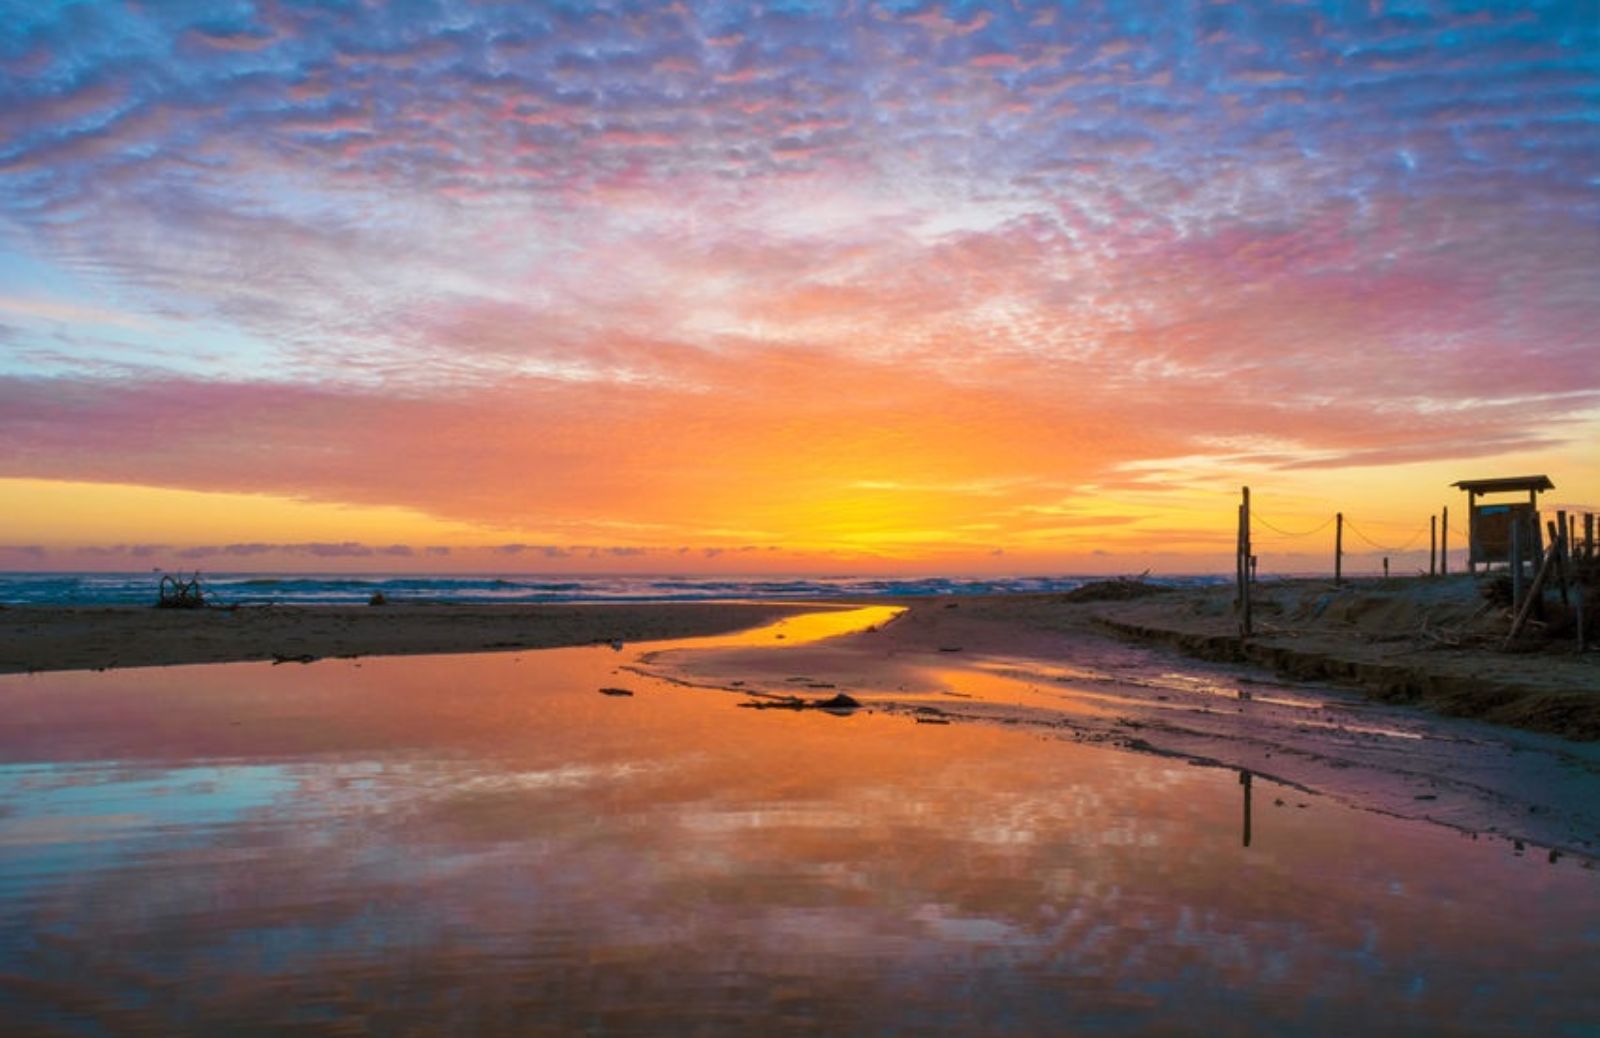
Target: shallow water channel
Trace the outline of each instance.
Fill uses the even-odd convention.
[[[1573,858],[1553,862],[1426,822],[1389,817],[1233,770],[1061,738],[1022,725],[918,723],[914,714],[740,709],[738,696],[684,687],[624,668],[656,646],[0,677],[0,1014],[13,1034],[1173,1034],[1595,1034],[1600,1012],[1600,872]],[[852,620],[846,617],[668,646],[709,653],[804,643]]]

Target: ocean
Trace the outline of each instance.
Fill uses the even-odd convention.
[[[531,603],[684,601],[742,599],[802,599],[1066,592],[1105,576],[929,577],[706,577],[666,575],[502,576],[485,575],[202,573],[201,578],[209,602],[218,605],[311,604],[365,604],[378,592],[390,603]],[[159,573],[0,573],[0,605],[152,605],[158,597]],[[1221,582],[1221,577],[1145,578],[1173,586],[1191,586]]]

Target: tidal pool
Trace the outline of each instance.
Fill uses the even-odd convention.
[[[736,696],[682,687],[624,669],[639,650],[598,647],[509,654],[227,665],[0,677],[0,1015],[8,1035],[682,1034],[985,1035],[1130,1034],[1600,1034],[1600,871],[1419,822],[1385,817],[1240,774],[991,724],[919,725],[912,716],[740,710]],[[814,636],[804,625],[674,645],[712,650]]]

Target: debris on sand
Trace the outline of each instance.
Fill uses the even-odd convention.
[[[159,582],[157,608],[168,609],[200,609],[206,606],[205,593],[199,574],[195,573],[191,579],[186,581],[169,574],[164,574]]]
[[[742,702],[738,705],[745,708],[758,709],[819,710],[833,713],[847,713],[863,707],[859,701],[845,693],[839,693],[826,700],[807,700],[797,696],[787,696],[770,699],[755,699]]]
[[[635,694],[629,689],[617,687],[603,687],[598,690],[603,695],[618,697],[631,697]]]
[[[1127,600],[1171,592],[1172,588],[1143,580],[1148,571],[1137,578],[1123,577],[1089,583],[1065,593],[1059,599],[1064,602],[1089,602]]]
[[[295,655],[283,654],[273,654],[272,658],[272,662],[274,666],[286,663],[295,663],[308,664],[314,662],[319,658],[315,655],[310,653],[304,653]]]

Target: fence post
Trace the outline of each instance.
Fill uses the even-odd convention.
[[[1437,516],[1430,514],[1430,543],[1429,576],[1433,577],[1437,575],[1437,550],[1438,546],[1437,527]]]
[[[1335,568],[1335,585],[1342,585],[1342,563],[1343,515],[1340,511],[1336,516]]]
[[[1440,576],[1448,575],[1447,553],[1448,549],[1448,506],[1443,507],[1440,527]]]
[[[1551,545],[1545,553],[1529,588],[1526,600],[1517,611],[1509,633],[1501,649],[1510,648],[1526,622],[1530,614],[1542,597],[1542,589],[1558,551],[1558,545]]]
[[[1556,521],[1548,525],[1552,546],[1556,548],[1556,574],[1560,598],[1563,606],[1570,605],[1567,570],[1566,517],[1565,511],[1558,511]]]
[[[1510,532],[1509,558],[1512,581],[1513,609],[1518,611],[1522,605],[1523,585],[1523,567],[1522,563],[1523,549],[1522,523],[1514,519],[1510,524]]]
[[[1247,485],[1242,490],[1242,502],[1240,506],[1239,561],[1240,632],[1242,638],[1252,634],[1252,615],[1250,582],[1252,553],[1250,541],[1250,492]]]

